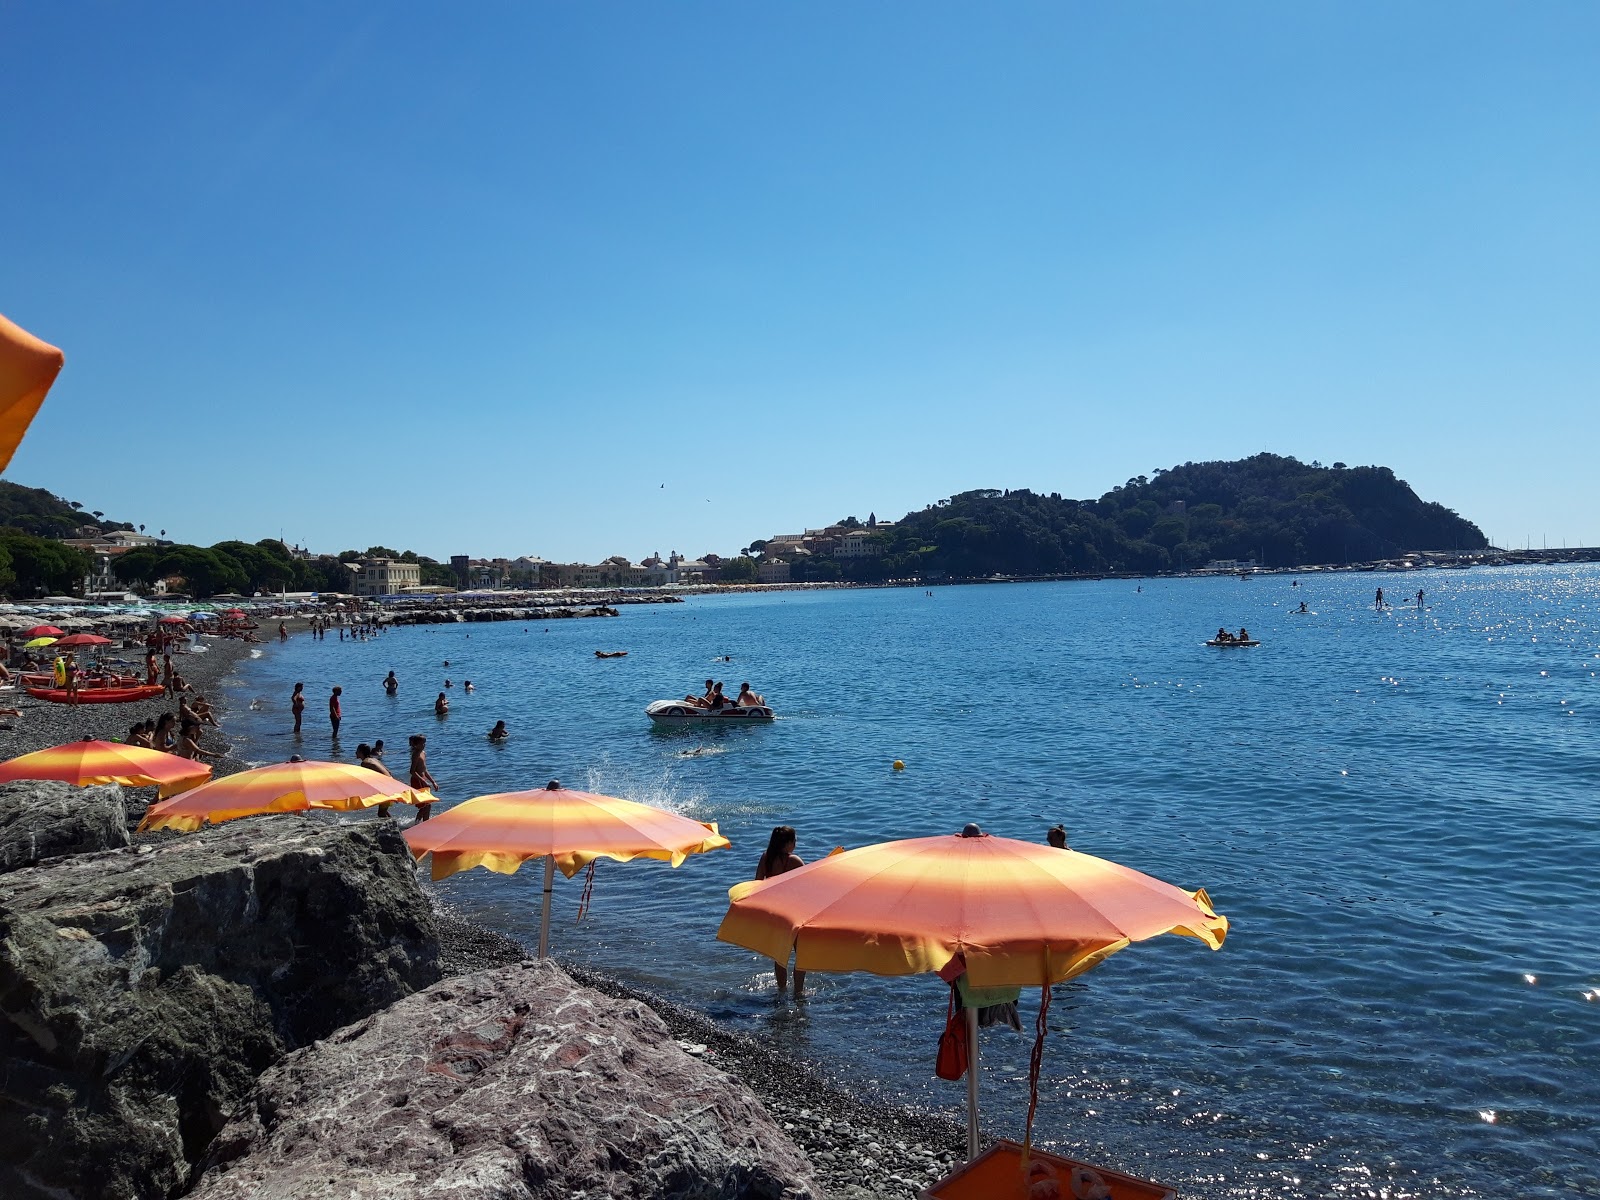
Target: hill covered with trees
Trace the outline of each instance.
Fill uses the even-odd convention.
[[[799,563],[795,577],[853,579],[1117,572],[1147,573],[1198,568],[1215,559],[1252,559],[1275,567],[1364,561],[1424,550],[1475,552],[1488,544],[1478,527],[1440,504],[1423,500],[1388,467],[1305,464],[1293,458],[1263,453],[1244,460],[1192,463],[1134,478],[1094,500],[1076,500],[1019,489],[968,491],[913,513],[875,536],[883,551],[877,558]]]
[[[86,512],[82,504],[62,499],[44,489],[26,487],[9,481],[0,480],[0,526],[36,536],[52,538],[73,537],[80,526],[93,523],[103,530],[134,529],[134,525],[105,519],[103,512]]]

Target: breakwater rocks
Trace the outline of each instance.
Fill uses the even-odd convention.
[[[162,835],[123,849],[54,858],[0,875],[0,1150],[0,1195],[17,1200],[63,1196],[146,1200],[180,1192],[197,1160],[248,1092],[256,1076],[283,1055],[437,980],[437,930],[396,827],[386,821],[347,825],[310,817],[277,816],[236,822],[188,835]]]
[[[552,620],[591,617],[614,617],[620,615],[616,609],[605,605],[598,605],[587,608],[556,607],[552,608],[431,608],[396,612],[386,616],[386,623],[396,625],[439,624],[504,621],[542,622]]]
[[[442,982],[289,1057],[265,1074],[246,1105],[213,1144],[194,1195],[199,1200],[311,1200],[397,1200],[448,1195],[455,1200],[541,1200],[572,1196],[776,1200],[819,1197],[804,1160],[746,1087],[683,1050],[660,1018],[642,1003],[616,1001],[576,984],[549,959],[479,971]]]
[[[80,788],[65,783],[49,781],[28,781],[0,784],[0,874],[35,864],[42,860],[67,855],[128,847],[130,839],[122,788],[112,784]]]

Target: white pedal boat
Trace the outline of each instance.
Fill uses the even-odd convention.
[[[645,713],[657,724],[671,725],[693,723],[741,724],[762,721],[773,721],[774,712],[767,706],[748,707],[728,706],[718,710],[696,707],[682,700],[658,700],[648,706]]]

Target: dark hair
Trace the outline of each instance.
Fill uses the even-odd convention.
[[[796,829],[787,825],[780,825],[773,828],[767,848],[762,857],[763,874],[770,879],[775,872],[774,868],[782,866],[787,860],[788,851],[797,838]]]
[[[356,754],[358,759],[364,759],[370,756],[371,752],[371,747],[365,743],[359,743],[356,749]]]
[[[303,682],[298,682],[294,684],[294,690],[297,691],[303,690],[304,685]]]

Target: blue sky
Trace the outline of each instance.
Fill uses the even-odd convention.
[[[1087,497],[1157,466],[1271,450],[1324,461],[1380,462],[1504,542],[1599,543],[1600,376],[1600,8],[1587,4],[495,4],[11,4],[0,5],[0,311],[66,351],[67,367],[7,475],[189,541],[282,535],[328,552],[380,542],[441,556],[535,553],[558,559],[736,550],[751,539],[856,514],[898,515],[961,489],[1023,486]]]

